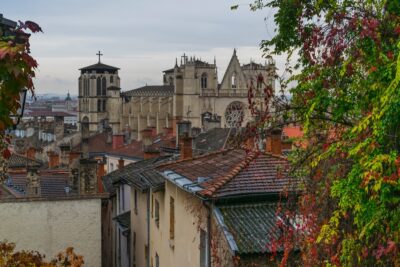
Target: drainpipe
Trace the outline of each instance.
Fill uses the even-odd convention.
[[[204,205],[207,209],[208,210],[207,219],[207,244],[208,242],[207,249],[207,266],[210,267],[211,267],[211,216],[213,207],[213,203],[209,201],[203,201]]]
[[[151,252],[150,247],[150,198],[151,190],[150,187],[147,193],[147,238],[148,244],[147,267],[150,267]]]

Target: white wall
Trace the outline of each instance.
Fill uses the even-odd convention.
[[[16,249],[35,250],[46,255],[46,259],[50,260],[59,252],[71,246],[77,254],[84,256],[85,266],[92,267],[101,266],[101,199],[86,199],[64,200],[44,201],[6,202],[0,203],[0,239],[16,243]]]

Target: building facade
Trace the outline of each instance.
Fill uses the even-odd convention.
[[[248,87],[251,80],[255,80],[260,76],[274,88],[275,65],[272,59],[262,64],[251,62],[249,64],[241,65],[234,50],[232,57],[220,83],[218,81],[218,75],[216,62],[210,63],[201,60],[194,57],[182,56],[179,65],[177,59],[174,67],[163,72],[163,85],[148,85],[132,90],[121,92],[118,68],[102,64],[100,61],[96,64],[80,69],[81,73],[79,80],[79,121],[82,127],[88,127],[90,132],[102,131],[106,127],[111,127],[114,133],[121,133],[129,130],[129,136],[130,140],[141,140],[141,131],[147,128],[155,128],[158,134],[165,128],[172,127],[176,134],[176,122],[183,120],[190,120],[194,128],[204,128],[204,122],[212,114],[215,118],[219,118],[219,127],[235,127],[242,126],[251,119],[248,109]]]

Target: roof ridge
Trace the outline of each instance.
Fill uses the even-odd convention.
[[[230,181],[246,167],[251,162],[257,157],[261,154],[253,151],[250,151],[246,156],[243,161],[239,162],[236,166],[233,167],[229,173],[221,178],[215,183],[213,187],[200,191],[200,193],[210,196],[211,196],[217,191]]]
[[[223,153],[226,153],[232,150],[235,150],[232,148],[228,148],[230,149],[226,149],[215,151],[208,153],[200,155],[201,156],[192,157],[184,159],[179,159],[175,161],[171,162],[168,162],[158,165],[156,168],[168,166],[174,164],[188,161],[193,160],[195,160],[210,156]]]

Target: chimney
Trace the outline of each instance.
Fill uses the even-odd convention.
[[[145,150],[152,145],[152,133],[153,133],[152,129],[148,128],[144,129],[145,130],[140,131],[142,139],[143,149],[144,150]]]
[[[177,145],[180,145],[180,141],[181,137],[192,137],[191,126],[191,122],[189,121],[181,121],[177,123],[177,136],[176,134],[177,142],[176,140]]]
[[[40,178],[38,174],[38,167],[33,166],[29,166],[28,168],[27,166],[27,177],[26,192],[27,196],[31,196],[38,197],[41,195],[41,191]]]
[[[122,147],[124,144],[124,135],[122,134],[115,134],[111,137],[113,138],[112,141],[112,148],[115,149]]]
[[[71,165],[75,159],[78,159],[80,157],[81,153],[76,151],[70,151],[69,154],[69,160],[68,164]]]
[[[124,166],[124,159],[123,161],[122,156],[118,161],[118,169],[122,169]]]
[[[26,152],[26,156],[31,159],[35,159],[36,149],[34,147],[30,147]]]
[[[282,153],[282,139],[281,141],[282,135],[282,129],[276,128],[274,129],[272,129],[270,133],[267,135],[266,142],[266,151],[276,155],[281,155]]]
[[[59,155],[56,153],[52,151],[48,151],[47,154],[49,158],[48,167],[51,168],[49,169],[54,168],[59,166]]]
[[[102,180],[102,178],[105,174],[105,162],[104,160],[100,160],[98,163],[97,176],[97,181],[98,191],[99,193],[103,193],[104,191]]]
[[[179,139],[180,157],[180,159],[188,159],[193,157],[192,146],[192,137],[191,137],[187,135],[181,135]]]

